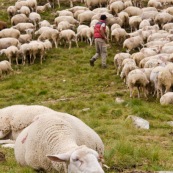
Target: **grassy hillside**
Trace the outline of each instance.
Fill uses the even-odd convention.
[[[9,75],[0,80],[0,108],[16,104],[37,104],[46,106],[58,111],[66,112],[70,114],[74,115],[82,120],[97,132],[101,137],[105,145],[105,163],[111,168],[104,171],[108,173],[119,172],[148,171],[173,170],[173,130],[172,128],[165,123],[172,120],[173,110],[173,106],[161,106],[156,98],[151,97],[147,100],[143,98],[139,99],[133,99],[129,98],[129,91],[119,77],[115,75],[115,69],[113,63],[113,58],[116,53],[123,51],[121,47],[113,43],[108,50],[108,69],[101,69],[101,60],[98,59],[94,67],[90,67],[89,60],[95,52],[94,46],[90,47],[85,43],[79,43],[79,48],[75,48],[75,43],[70,50],[61,46],[56,49],[54,48],[48,52],[41,66],[38,59],[34,65],[17,66],[13,64],[14,74]],[[0,151],[5,153],[6,157],[6,162],[0,163],[0,173],[34,173],[33,169],[20,167],[15,160],[13,150],[9,149],[5,149],[0,147]],[[150,122],[150,130],[145,130],[137,129],[126,119],[128,115],[136,115],[146,119]],[[6,11],[6,8],[15,1],[10,1],[0,0],[1,7],[0,10],[0,20],[8,21],[10,27],[10,25]],[[42,14],[42,18],[53,21],[55,11],[48,11]],[[115,102],[116,97],[120,97],[126,101],[121,104]],[[83,108],[89,108],[89,111],[84,111]]]

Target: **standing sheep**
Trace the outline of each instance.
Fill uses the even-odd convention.
[[[44,170],[48,172],[55,170],[59,172],[70,173],[80,173],[84,172],[91,173],[97,172],[98,173],[104,173],[104,172],[100,165],[98,160],[103,157],[104,151],[104,146],[102,141],[96,132],[93,130],[79,119],[71,115],[64,113],[56,112],[58,113],[49,113],[42,115],[38,116],[34,122],[27,128],[22,131],[16,140],[14,152],[15,152],[15,157],[18,163],[23,166],[29,166],[36,170]]]
[[[9,48],[8,47],[13,45],[14,46],[18,47],[19,49],[20,45],[20,41],[19,43],[18,39],[9,37],[5,38],[0,38],[0,50],[3,49]]]
[[[130,71],[127,77],[127,86],[129,87],[130,93],[130,97],[133,97],[134,89],[137,88],[138,94],[138,98],[140,98],[140,90],[142,90],[143,88],[144,95],[147,99],[147,88],[146,90],[148,83],[149,85],[149,82],[147,78],[146,74],[139,69],[134,69],[136,70],[132,70],[131,73]]]
[[[73,41],[75,41],[76,45],[76,47],[78,47],[77,36],[73,30],[68,29],[66,30],[62,30],[59,35],[59,39],[60,41],[64,40],[65,41],[65,45],[67,41],[69,45],[69,49],[71,49],[72,40]]]
[[[48,29],[42,32],[40,36],[39,35],[38,40],[43,41],[47,39],[48,39],[53,42],[56,48],[58,47],[58,41],[59,35],[59,31],[55,29],[51,28]]]
[[[0,38],[3,38],[10,37],[18,39],[20,35],[20,31],[16,29],[12,28],[5,28],[7,29],[2,29],[4,30],[0,31]]]
[[[36,28],[39,22],[40,22],[41,18],[40,14],[39,14],[36,12],[31,12],[29,15],[30,22],[31,21],[34,25]]]
[[[126,39],[123,43],[123,48],[127,48],[127,52],[129,52],[133,49],[138,48],[139,50],[139,46],[143,46],[143,38],[139,35],[140,36],[136,36]]]
[[[4,49],[0,50],[0,55],[5,54],[7,57],[10,63],[12,64],[12,61],[15,56],[16,60],[16,64],[18,65],[18,61],[19,49],[15,46],[11,46],[6,49]]]
[[[30,22],[30,19],[24,14],[18,14],[14,15],[11,19],[11,25],[17,25],[19,23]]]
[[[0,61],[0,76],[1,78],[4,72],[6,75],[10,72],[13,72],[14,71],[11,66],[11,62],[10,64],[7,60],[2,60],[4,61]]]

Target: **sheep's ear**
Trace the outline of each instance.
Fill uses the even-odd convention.
[[[47,156],[51,161],[60,162],[65,162],[69,161],[71,154],[67,153],[62,153],[64,154],[51,155],[47,155]]]

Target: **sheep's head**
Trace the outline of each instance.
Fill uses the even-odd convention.
[[[7,136],[11,131],[11,126],[10,125],[9,118],[5,116],[0,116],[0,122],[1,120],[0,127],[0,139],[1,139]]]
[[[74,151],[74,149],[66,153],[59,154],[55,155],[49,155],[47,156],[50,160],[58,162],[64,162],[68,163],[68,173],[84,173],[82,172],[89,173],[104,173],[104,172],[99,162],[99,158],[100,159],[98,154],[96,151],[85,146],[78,146]]]

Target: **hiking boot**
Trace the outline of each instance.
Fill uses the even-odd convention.
[[[94,66],[95,59],[94,61],[94,59],[90,59],[90,66]]]

